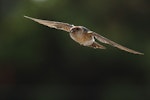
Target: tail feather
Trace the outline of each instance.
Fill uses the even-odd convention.
[[[98,42],[92,42],[94,43],[89,46],[90,47],[97,49],[97,48],[102,49],[106,49],[106,47],[104,47],[104,46],[97,43]]]

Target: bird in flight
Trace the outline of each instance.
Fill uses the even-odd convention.
[[[101,42],[107,44],[111,45],[112,46],[125,51],[128,52],[135,54],[143,55],[144,54],[137,51],[133,50],[123,46],[108,39],[98,34],[97,33],[90,30],[85,27],[81,26],[75,26],[67,23],[52,21],[45,20],[33,18],[32,17],[24,16],[24,17],[34,21],[40,24],[47,26],[51,28],[56,28],[54,29],[62,30],[68,32],[69,32],[71,38],[75,41],[81,45],[94,48],[97,49],[95,48],[102,49],[107,49],[104,46],[95,41],[95,39],[96,39]]]

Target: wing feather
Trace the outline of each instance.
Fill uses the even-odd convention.
[[[65,31],[70,32],[70,29],[75,25],[73,25],[66,23],[53,21],[43,20],[30,17],[26,16],[23,17],[30,19],[43,25],[48,26],[48,27],[57,29]]]
[[[96,33],[91,31],[91,34],[98,40],[103,43],[108,44],[122,50],[135,54],[144,55],[144,54],[137,51],[133,50],[121,45],[110,40]]]

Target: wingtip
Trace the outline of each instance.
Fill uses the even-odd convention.
[[[30,19],[33,19],[31,17],[24,15],[23,17]]]
[[[133,54],[143,55],[145,54],[140,52],[136,52]]]
[[[39,19],[34,18],[24,15],[23,17],[34,21],[38,22]]]
[[[23,16],[23,17],[28,18],[28,16],[24,15]]]
[[[137,53],[140,55],[144,55],[144,53]]]

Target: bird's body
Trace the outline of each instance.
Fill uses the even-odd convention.
[[[83,32],[78,31],[74,30],[76,31],[70,33],[70,37],[75,41],[82,45],[87,46],[91,45],[95,40],[94,37],[87,33],[87,30],[83,30]],[[74,29],[78,29],[79,27],[79,29],[83,27],[84,26],[76,26],[72,28]]]
[[[81,45],[90,47],[94,48],[105,49],[105,47],[96,42],[95,39],[96,39],[101,42],[107,44],[111,45],[112,46],[116,47],[120,49],[131,53],[143,55],[143,53],[138,52],[123,46],[112,41],[92,31],[91,31],[88,29],[82,26],[75,26],[67,23],[52,21],[43,20],[29,17],[28,16],[24,16],[24,17],[32,20],[39,23],[49,27],[52,28],[53,28],[69,32],[71,38],[75,41]]]

